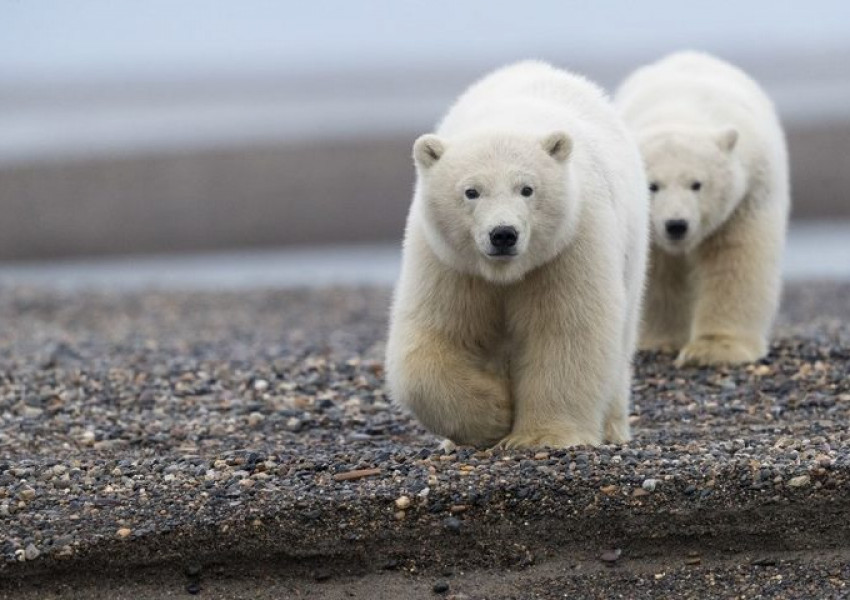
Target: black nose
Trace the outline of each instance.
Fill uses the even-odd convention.
[[[665,222],[665,229],[669,237],[674,240],[680,240],[685,236],[688,230],[688,221],[680,219],[670,220]]]
[[[518,238],[518,234],[515,228],[511,226],[498,226],[491,230],[490,235],[489,233],[491,243],[494,248],[504,249],[511,248],[515,246]]]

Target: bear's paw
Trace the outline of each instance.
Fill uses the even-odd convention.
[[[546,430],[516,431],[502,439],[497,446],[506,449],[516,449],[545,447],[554,448],[564,448],[581,445],[599,445],[601,441],[598,436],[590,433],[578,434],[563,431],[557,432]]]
[[[708,336],[695,339],[684,346],[676,359],[676,366],[707,366],[725,364],[741,364],[756,361],[764,355],[763,344],[749,341],[731,336]]]

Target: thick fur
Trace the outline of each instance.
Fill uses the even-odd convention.
[[[652,244],[649,279],[640,345],[646,349],[679,350],[677,364],[739,363],[757,360],[766,354],[770,330],[777,310],[781,285],[781,262],[790,203],[788,160],[783,132],[772,103],[753,80],[736,67],[702,53],[682,52],[637,70],[622,85],[614,101],[638,140],[651,186],[656,187],[651,200]],[[675,219],[688,221],[687,235],[679,240],[670,239],[665,223]]]
[[[556,447],[626,441],[630,436],[628,419],[632,355],[635,348],[647,253],[648,194],[638,149],[603,92],[585,79],[538,62],[523,62],[497,71],[470,87],[451,108],[434,135],[421,136],[414,145],[417,183],[406,227],[402,272],[394,297],[387,353],[387,378],[392,397],[413,411],[428,429],[459,444]],[[489,234],[497,226],[512,226],[518,234],[515,257],[494,256]],[[478,198],[466,198],[469,188],[479,192]],[[534,191],[528,198],[522,194],[527,186]]]

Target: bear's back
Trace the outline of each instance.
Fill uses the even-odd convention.
[[[544,134],[580,123],[605,123],[614,118],[606,95],[599,87],[582,77],[553,67],[541,61],[524,61],[497,70],[473,84],[460,96],[442,120],[437,130],[437,134],[449,136],[496,130],[538,134]]]
[[[622,108],[624,116],[634,127],[651,126],[659,122],[670,122],[678,120],[684,123],[717,127],[732,125],[745,129],[755,126],[765,133],[779,126],[773,104],[757,83],[739,68],[707,54],[691,51],[672,54],[654,63],[636,70],[620,87],[616,95],[616,102]]]

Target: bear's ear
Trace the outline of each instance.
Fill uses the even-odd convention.
[[[445,146],[442,140],[437,136],[430,134],[420,136],[414,143],[413,148],[413,158],[418,165],[424,168],[429,168],[438,161],[445,151]]]
[[[729,153],[733,150],[738,140],[739,136],[737,129],[730,127],[720,131],[715,137],[716,142],[719,148],[725,152]]]
[[[564,131],[557,131],[548,135],[543,139],[542,144],[545,151],[558,162],[565,162],[571,154],[573,144],[571,138]]]

